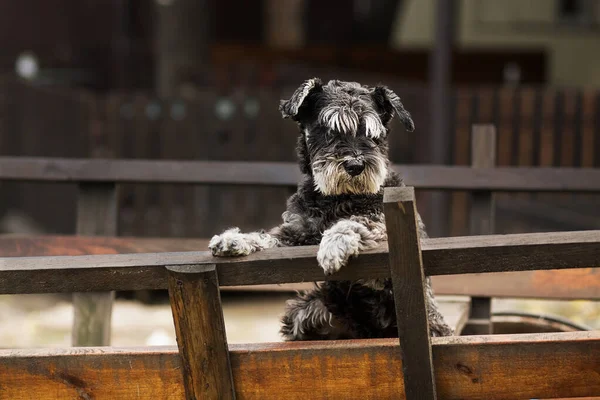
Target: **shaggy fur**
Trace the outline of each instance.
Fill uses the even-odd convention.
[[[352,82],[333,81],[323,84],[317,77],[306,81],[298,88],[289,100],[281,102],[280,110],[284,118],[290,118],[298,123],[300,129],[297,150],[299,164],[303,177],[295,194],[288,200],[287,209],[282,215],[283,223],[269,232],[240,233],[239,229],[234,228],[212,238],[209,246],[214,256],[240,256],[264,249],[279,246],[319,245],[317,260],[325,274],[334,274],[347,263],[349,259],[387,239],[383,208],[383,188],[389,186],[404,186],[403,182],[389,167],[387,138],[391,119],[397,115],[408,131],[414,131],[414,122],[395,93],[383,86],[371,88]],[[391,279],[353,281],[330,281],[314,285],[314,289],[301,294],[288,302],[282,322],[281,333],[286,340],[305,340],[391,337],[398,336]],[[428,278],[426,282],[429,324],[432,336],[446,336],[454,334],[438,310]],[[419,216],[420,237],[427,237],[424,226]]]

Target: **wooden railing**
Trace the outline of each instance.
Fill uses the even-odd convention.
[[[307,246],[278,248],[252,254],[245,257],[215,258],[207,251],[169,253],[119,254],[83,256],[27,257],[10,257],[0,258],[0,272],[5,279],[0,280],[0,294],[76,292],[118,290],[167,289],[166,271],[161,267],[167,265],[188,265],[217,263],[220,286],[230,286],[310,282],[314,281],[389,277],[387,244],[383,244],[377,248],[364,253],[333,277],[324,276],[316,261],[317,246]],[[595,267],[599,256],[600,231],[569,232],[495,235],[422,239],[421,246],[426,275],[430,276],[578,268]]]
[[[295,186],[300,177],[297,165],[289,163],[190,161],[111,160],[105,159],[50,159],[19,157],[0,157],[0,180],[11,181],[74,183],[78,188],[78,207],[77,234],[84,236],[115,236],[117,232],[117,192],[120,184],[135,183],[198,185],[234,184],[239,185]],[[456,166],[401,165],[392,166],[403,176],[406,183],[423,190],[471,191],[471,234],[494,234],[494,192],[549,192],[600,193],[600,170],[589,168],[537,168],[495,167],[496,142],[495,129],[489,125],[474,126],[472,134],[472,167]],[[459,276],[433,280],[436,292],[442,294],[463,294],[475,296],[472,301],[474,314],[467,328],[468,333],[488,333],[491,329],[490,320],[491,296],[582,298],[600,298],[599,285],[586,285],[576,292],[565,290],[563,284],[536,285],[539,273],[520,273],[516,276],[499,275],[494,277],[494,282],[505,282],[491,285],[485,276]],[[114,292],[74,294],[75,314],[73,332],[73,344],[79,346],[97,346],[110,344],[110,328],[111,306],[114,296]],[[189,243],[159,245],[163,250],[176,249],[189,250]],[[157,242],[150,247],[146,244],[129,246],[136,251],[156,251]],[[600,276],[593,270],[587,272],[584,279],[599,282]],[[562,276],[576,284],[566,270]],[[564,278],[554,282],[565,282]]]
[[[0,180],[15,180],[29,182],[95,183],[111,182],[116,184],[131,183],[176,184],[219,184],[285,186],[296,186],[301,176],[296,163],[256,162],[131,160],[44,158],[16,157],[0,157]],[[588,168],[518,167],[491,167],[477,168],[462,166],[413,165],[392,165],[393,169],[402,175],[405,182],[414,183],[421,190],[447,190],[517,192],[564,192],[594,193],[600,191],[600,169]]]
[[[196,252],[58,257],[0,258],[0,293],[76,292],[169,288],[179,350],[162,348],[128,349],[103,348],[16,351],[0,350],[0,394],[7,398],[184,398],[226,399],[231,398],[352,398],[360,394],[361,398],[450,399],[510,399],[600,396],[600,336],[598,332],[429,338],[423,288],[423,276],[600,267],[600,231],[478,236],[419,240],[415,217],[416,209],[413,188],[386,188],[384,203],[389,242],[354,259],[336,275],[325,277],[316,263],[316,247],[299,247],[271,249],[241,258],[216,258],[205,252]],[[389,339],[269,344],[227,346],[223,325],[219,291],[220,286],[300,282],[328,279],[357,279],[367,277],[391,277],[394,285],[400,339]]]
[[[216,88],[214,80],[185,98],[158,98],[150,92],[95,94],[76,90],[42,87],[21,82],[0,80],[0,89],[5,95],[0,101],[0,154],[77,157],[102,154],[120,159],[290,161],[294,161],[294,149],[298,131],[296,125],[282,119],[276,107],[280,99],[288,98],[310,71],[295,69],[276,80],[285,87],[258,87],[247,82],[239,85]],[[498,128],[497,166],[600,168],[600,95],[597,89],[583,89],[520,85],[500,87],[459,87],[453,90],[452,115],[449,130],[452,135],[452,164],[470,166],[470,132],[472,124],[493,124]],[[274,225],[279,221],[281,210],[260,205],[283,203],[287,191],[282,188],[270,188],[208,187],[200,188],[136,185],[122,185],[120,189],[121,208],[119,230],[123,235],[169,237],[176,236],[207,237],[228,226],[241,226],[250,229]],[[326,69],[322,78],[356,79],[365,84],[376,84],[382,79],[399,94],[417,125],[417,134],[404,134],[400,121],[393,121],[390,155],[397,163],[413,163],[426,159],[431,142],[427,138],[431,122],[428,86],[389,81],[390,77],[378,77]],[[54,231],[70,233],[75,216],[72,207],[57,208],[61,203],[75,204],[75,194],[73,190],[56,191],[54,187],[16,184],[2,189],[5,205],[23,210]],[[523,217],[520,222],[538,223],[548,230],[573,230],[596,229],[600,220],[593,220],[593,198],[587,208],[571,207],[577,218],[568,218],[557,210],[545,214],[556,216],[554,221]],[[468,235],[468,193],[453,193],[446,198],[452,200],[451,223],[445,225],[441,218],[426,218],[431,230],[450,235]],[[498,197],[498,212],[510,216],[539,212],[540,197],[521,200],[521,204]],[[420,194],[420,210],[426,216],[438,208],[425,201],[430,195]],[[37,197],[48,197],[44,204],[36,204]],[[234,205],[240,211],[234,214],[229,211]],[[517,225],[499,223],[500,228]]]

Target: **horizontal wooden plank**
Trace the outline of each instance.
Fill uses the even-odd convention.
[[[293,163],[257,162],[188,161],[148,160],[82,159],[19,157],[0,157],[0,179],[11,180],[67,182],[94,181],[107,181],[121,183],[162,183],[185,184],[199,183],[210,184],[242,184],[296,185],[301,176],[298,166]]]
[[[255,162],[189,161],[147,160],[81,159],[20,157],[0,157],[0,180],[41,181],[63,182],[104,181],[123,183],[224,184],[272,185],[295,186],[301,177],[300,172],[296,163]],[[589,168],[522,168],[510,167],[473,169],[469,167],[458,166],[406,165],[394,165],[394,169],[402,175],[407,184],[422,189],[457,190],[530,191],[545,191],[600,192],[600,170]]]
[[[89,255],[112,254],[153,253],[167,252],[202,251],[208,248],[209,239],[167,238],[114,237],[80,236],[30,235],[0,235],[0,257],[24,257]]]
[[[471,274],[433,277],[433,285],[437,294],[476,296],[505,297],[600,300],[600,269],[588,268],[566,270],[509,272],[486,274]],[[76,256],[75,255],[114,254],[193,251],[207,248],[208,239],[112,237],[58,236],[32,236],[0,235],[0,257]],[[295,284],[275,284],[248,286],[226,286],[223,290],[280,291],[292,291],[309,289],[313,283],[297,283]]]
[[[364,253],[350,261],[349,265],[334,275],[325,277],[316,260],[317,246],[294,247],[270,249],[244,257],[226,258],[216,258],[207,252],[152,253],[57,257],[0,257],[0,294],[121,290],[164,289],[166,285],[165,265],[177,266],[181,272],[193,271],[195,267],[189,264],[217,263],[218,267],[219,283],[223,286],[290,283],[320,281],[326,279],[337,280],[384,277],[389,276],[387,243],[375,249]],[[496,235],[425,239],[422,244],[423,258],[426,275],[438,275],[557,269],[600,267],[600,231]]]
[[[432,283],[435,295],[451,295],[500,298],[517,298],[563,300],[600,300],[600,268],[581,268],[577,269],[547,270],[477,274],[448,275],[432,276]],[[223,290],[236,291],[294,292],[310,289],[313,283],[290,283],[290,284],[243,286],[236,286],[224,287]]]
[[[522,298],[568,300],[600,300],[600,268],[583,268],[579,269],[549,270],[495,273],[436,276],[432,277],[433,286],[436,294],[447,295],[481,296],[503,298]]]
[[[600,332],[565,333],[432,338],[437,390],[440,398],[450,400],[482,400],[600,396]],[[354,398],[369,399],[402,398],[402,368],[397,339],[379,339],[373,340],[229,345],[235,389],[239,399],[330,399]],[[148,398],[183,399],[180,359],[176,348],[153,347],[132,349],[102,348],[76,348],[49,350],[0,350],[0,398],[18,400],[35,398],[54,399],[77,398],[112,399],[143,399]]]

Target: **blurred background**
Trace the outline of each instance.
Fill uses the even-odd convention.
[[[470,128],[473,123],[494,123],[498,131],[498,164],[515,166],[600,167],[600,0],[292,0],[23,0],[0,2],[0,155],[62,157],[90,157],[201,160],[293,161],[297,129],[293,122],[282,120],[277,109],[279,99],[288,97],[303,80],[314,76],[388,85],[399,95],[414,118],[417,129],[412,135],[405,132],[396,121],[391,140],[391,159],[395,164],[470,164]],[[123,236],[178,237],[206,238],[232,225],[246,230],[270,227],[278,223],[291,189],[260,187],[200,187],[124,185],[119,192],[119,234]],[[599,197],[595,195],[546,194],[542,195],[503,194],[497,196],[496,229],[499,233],[600,229]],[[0,234],[74,234],[76,190],[69,186],[1,182],[0,187]],[[442,196],[421,192],[418,205],[432,236],[468,235],[468,198],[465,192]],[[556,306],[553,310],[587,323],[597,322],[597,307],[587,302]],[[0,315],[10,316],[19,307],[39,324],[38,304],[27,309],[27,301],[13,301],[5,296]],[[171,337],[170,311],[163,333],[152,331],[153,337]],[[62,332],[47,344],[62,343]],[[39,330],[42,337],[52,330],[48,327]],[[522,307],[542,307],[533,301]],[[282,309],[278,306],[268,315],[277,315]],[[69,307],[57,297],[58,307]],[[66,319],[45,318],[52,323]]]

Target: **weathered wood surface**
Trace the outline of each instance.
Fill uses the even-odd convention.
[[[384,211],[389,247],[389,267],[394,291],[395,309],[397,320],[399,342],[402,357],[405,397],[409,400],[436,400],[437,398],[431,347],[426,298],[425,278],[421,254],[414,189],[412,186],[402,188],[386,188],[384,192]]]
[[[513,297],[562,299],[584,299],[593,300],[600,299],[600,269],[586,268],[573,270],[531,271],[482,274],[473,274],[433,277],[434,290],[438,294],[455,294],[469,296]],[[0,237],[0,257],[74,256],[79,255],[176,252],[201,250],[207,248],[208,239],[172,239],[117,237],[40,236],[23,236],[5,235]],[[280,284],[279,285],[231,286],[225,287],[226,290],[262,290],[293,291],[311,288],[312,283]]]
[[[185,266],[179,267],[168,267],[169,273],[169,294],[173,315],[179,351],[181,357],[183,381],[187,400],[213,399],[234,399],[235,395],[222,309],[221,305],[218,281],[215,264],[203,265],[200,271],[192,273],[185,273]]]
[[[473,169],[494,168],[496,163],[496,131],[494,125],[474,125],[472,130],[471,153],[471,165]],[[494,233],[494,223],[495,213],[494,196],[492,192],[487,190],[476,190],[471,193],[470,222],[470,235],[485,235]]]
[[[105,292],[81,292],[73,293],[72,299],[73,305],[73,321],[71,334],[72,340],[72,345],[77,347],[88,346],[109,346],[111,341],[112,311],[112,305],[115,298],[115,294],[112,290]]]
[[[566,300],[600,300],[600,268],[583,268],[579,269],[514,272],[436,276],[431,277],[436,294],[445,294],[505,298],[532,298]]]
[[[80,159],[20,157],[0,157],[0,180],[72,182],[93,181],[123,183],[145,183],[202,184],[235,184],[296,186],[301,176],[296,163],[268,162],[183,161],[145,160]],[[542,168],[508,167],[474,169],[466,166],[398,165],[392,167],[403,176],[405,183],[423,189],[456,190],[490,190],[497,191],[600,192],[600,169],[588,168]]]
[[[116,236],[118,232],[117,225],[118,221],[117,214],[117,189],[114,183],[79,183],[78,188],[77,211],[77,223],[76,230],[78,234],[94,236],[102,235],[107,236]],[[73,293],[73,305],[74,313],[72,335],[72,346],[106,346],[110,345],[111,329],[112,305],[115,295],[113,291],[105,292],[81,293]]]
[[[28,257],[51,256],[67,256],[113,254],[150,253],[194,251],[204,251],[208,249],[209,239],[169,238],[108,237],[78,236],[55,236],[49,235],[39,236],[0,235],[0,257]]]
[[[494,192],[480,190],[471,192],[470,221],[469,235],[486,235],[493,234],[495,230],[495,203]],[[474,125],[472,130],[471,145],[471,166],[474,168],[493,168],[496,164],[496,143],[497,139],[495,125]],[[473,297],[471,305],[470,321],[465,328],[464,334],[489,334],[493,332],[491,317],[491,304],[492,302],[490,297]]]
[[[536,398],[600,396],[600,332],[567,333],[433,338],[433,356],[438,394],[442,400],[518,400]],[[286,399],[370,399],[403,398],[402,366],[397,339],[229,345],[234,383],[238,399],[281,399],[284,393]],[[13,400],[83,398],[106,399],[184,399],[181,371],[181,363],[176,347],[154,347],[134,349],[96,348],[81,348],[42,350],[0,350],[0,398]]]
[[[229,183],[246,184],[296,185],[301,177],[297,164],[292,163],[262,162],[197,161],[138,160],[88,159],[69,159],[59,158],[49,159],[30,157],[0,157],[0,179],[66,182],[91,181],[107,181],[119,183],[169,183],[190,184],[194,183],[217,184],[225,184]]]
[[[60,257],[46,257],[0,258],[0,294],[113,290],[166,289],[166,272],[163,267],[167,265],[204,264],[214,263],[218,265],[219,282],[223,286],[309,282],[327,279],[347,279],[385,277],[389,276],[387,243],[375,249],[365,253],[350,261],[349,265],[333,276],[325,277],[316,262],[317,247],[313,246],[270,249],[241,258],[216,258],[207,252],[153,253]],[[575,232],[545,233],[426,239],[421,242],[426,275],[436,275],[528,270],[586,268],[600,267],[600,231]]]

